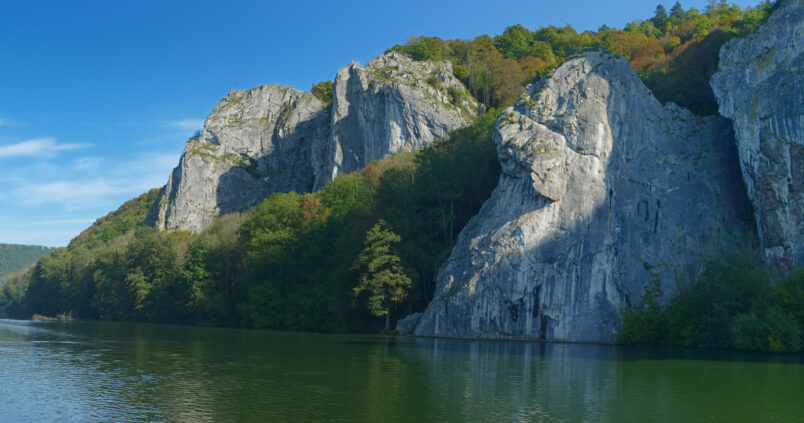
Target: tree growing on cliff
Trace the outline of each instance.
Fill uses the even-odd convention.
[[[381,219],[367,232],[363,249],[356,261],[355,268],[361,271],[359,283],[354,289],[355,296],[368,291],[368,309],[375,316],[385,316],[385,328],[389,330],[390,322],[390,311],[407,297],[412,281],[405,273],[401,265],[401,259],[392,250],[393,246],[401,241],[401,237],[388,228],[387,223]]]

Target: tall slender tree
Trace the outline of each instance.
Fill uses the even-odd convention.
[[[368,309],[375,316],[385,316],[385,327],[387,331],[390,326],[390,311],[407,297],[412,281],[405,273],[402,267],[400,258],[393,250],[393,246],[401,242],[401,237],[388,228],[387,223],[381,219],[367,232],[363,250],[358,257],[354,267],[361,271],[361,278],[354,290],[355,295],[359,295],[364,292],[368,292]]]
[[[681,18],[684,16],[685,12],[680,2],[678,0],[671,9],[671,16],[675,18]]]
[[[660,3],[656,8],[654,18],[651,19],[655,27],[659,29],[663,29],[666,25],[668,20],[668,15],[665,7]]]

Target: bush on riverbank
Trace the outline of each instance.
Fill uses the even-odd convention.
[[[701,274],[691,283],[680,286],[677,295],[665,306],[658,303],[656,295],[648,289],[641,304],[634,308],[623,310],[619,341],[628,344],[652,343],[707,348],[732,348],[744,350],[775,352],[791,352],[800,351],[804,325],[804,270],[800,269],[785,279],[774,278],[761,262],[758,248],[754,247],[741,250],[721,261],[713,261],[707,264]]]

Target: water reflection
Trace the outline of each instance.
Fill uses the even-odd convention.
[[[0,420],[18,422],[62,421],[69,422],[114,421],[223,422],[278,421],[546,421],[794,421],[804,414],[801,388],[804,384],[804,371],[800,358],[679,350],[626,349],[606,346],[448,340],[442,339],[284,333],[159,325],[82,322],[25,322],[0,320]]]

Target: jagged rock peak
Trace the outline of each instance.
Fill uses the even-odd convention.
[[[656,286],[665,300],[675,291],[677,279],[694,276],[702,256],[718,254],[733,247],[749,226],[744,212],[749,209],[739,176],[733,139],[728,120],[715,117],[700,118],[672,103],[662,107],[622,58],[597,50],[561,65],[552,76],[525,89],[515,106],[503,112],[498,119],[494,136],[503,170],[496,190],[460,235],[452,254],[438,276],[435,297],[416,327],[415,334],[469,337],[503,338],[508,337],[576,341],[610,342],[615,333],[621,308],[639,303],[648,286]]]
[[[317,173],[320,177],[316,184],[317,189],[324,186],[340,173],[347,173],[361,169],[374,160],[403,150],[424,148],[445,137],[452,131],[470,124],[476,114],[477,104],[462,84],[453,74],[451,62],[415,61],[397,52],[391,52],[373,59],[364,67],[354,61],[337,73],[334,83],[334,100],[332,118],[332,136],[323,160],[317,165],[322,169]]]
[[[184,230],[199,232],[209,224],[215,216],[247,209],[274,192],[308,191],[312,189],[315,178],[311,157],[314,145],[325,142],[329,134],[327,127],[329,116],[318,99],[310,93],[291,88],[272,85],[263,85],[249,90],[234,90],[217,105],[207,119],[200,138],[188,140],[180,160],[149,214],[148,223],[164,230]]]
[[[732,40],[721,49],[718,72],[711,78],[711,84],[722,115],[733,120],[744,181],[753,204],[760,240],[766,260],[778,274],[786,274],[796,265],[804,265],[804,57],[801,52],[804,45],[804,3],[800,0],[782,1],[765,24],[753,33],[741,39]]]
[[[328,111],[313,94],[288,87],[265,85],[247,90],[233,91],[217,105],[207,119],[201,136],[187,143],[178,167],[173,170],[146,222],[165,230],[201,231],[217,216],[250,208],[274,192],[309,192],[323,187],[339,174],[360,170],[371,161],[402,150],[425,148],[452,131],[470,124],[476,113],[477,104],[453,74],[449,62],[416,62],[405,56],[392,52],[374,59],[364,67],[354,62],[338,72],[334,84],[334,103]]]

